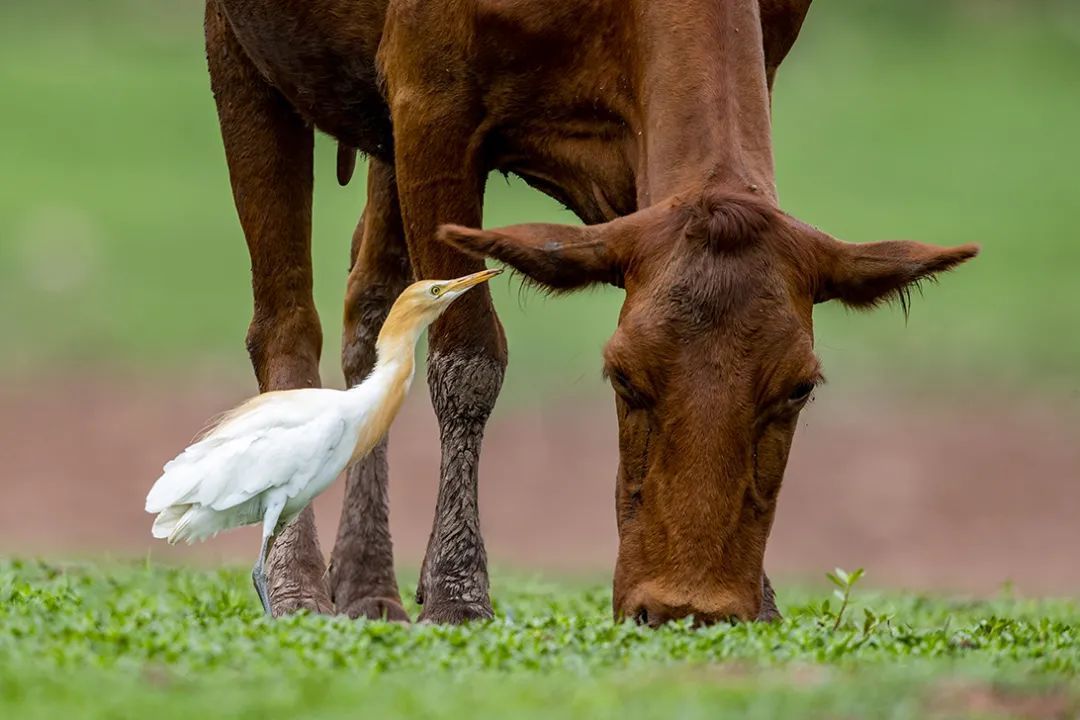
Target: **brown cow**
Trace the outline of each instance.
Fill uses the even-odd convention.
[[[812,349],[812,305],[830,299],[868,307],[975,255],[975,247],[945,249],[911,243],[846,245],[783,214],[777,207],[771,144],[770,91],[775,72],[796,39],[811,0],[208,0],[206,22],[209,65],[237,207],[252,257],[255,310],[247,342],[261,390],[317,385],[321,333],[311,294],[310,235],[313,127],[340,140],[338,178],[347,182],[356,148],[370,156],[367,205],[354,237],[345,313],[343,363],[348,382],[358,382],[372,365],[374,336],[394,296],[412,277],[456,277],[481,268],[480,253],[502,259],[544,286],[563,291],[605,281],[627,290],[618,330],[605,349],[605,369],[616,391],[620,438],[617,512],[621,545],[615,574],[614,614],[653,624],[692,614],[700,621],[777,616],[762,561],[796,417],[822,375]],[[435,520],[417,594],[425,606],[420,619],[453,622],[490,616],[486,562],[477,509],[477,463],[483,429],[499,391],[506,360],[505,340],[485,288],[459,301],[430,331],[429,382],[441,431],[443,459]],[[269,565],[275,613],[304,608],[402,619],[387,523],[385,444],[349,474],[341,525],[326,582],[310,509],[278,538]],[[512,172],[559,200],[593,227],[527,225],[479,232],[484,178],[492,170]]]

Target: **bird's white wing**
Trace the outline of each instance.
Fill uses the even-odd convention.
[[[218,510],[223,510],[239,505],[272,488],[281,488],[290,499],[306,491],[312,481],[330,482],[343,468],[334,466],[342,456],[338,451],[346,440],[349,423],[337,413],[328,413],[303,425],[282,429],[274,429],[261,435],[241,452],[231,456],[227,472],[212,474],[220,479],[218,483],[206,483],[196,499],[199,504]]]
[[[267,427],[288,427],[305,424],[328,410],[340,408],[346,395],[341,391],[321,388],[301,389],[270,392],[255,396],[222,416],[217,423],[201,440],[219,441],[232,438],[238,438]]]
[[[235,506],[271,488],[284,488],[289,497],[295,497],[314,479],[332,470],[326,466],[340,456],[339,450],[348,437],[350,424],[344,417],[340,391],[305,390],[278,394],[271,400],[255,404],[235,414],[203,439],[191,446],[165,466],[163,474],[147,496],[146,511],[156,513],[176,504],[197,504],[220,510]]]

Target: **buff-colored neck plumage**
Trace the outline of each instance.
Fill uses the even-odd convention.
[[[388,431],[410,388],[414,376],[416,344],[426,328],[440,313],[433,302],[418,293],[411,293],[407,289],[393,305],[379,334],[376,344],[377,359],[374,369],[363,381],[350,390],[363,404],[363,411],[367,417],[361,428],[353,456],[353,461],[367,454]]]

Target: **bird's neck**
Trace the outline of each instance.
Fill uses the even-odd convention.
[[[370,452],[386,433],[401,407],[412,383],[415,366],[414,358],[416,339],[405,337],[381,337],[376,345],[377,359],[372,372],[360,383],[350,389],[347,395],[355,399],[356,413],[365,419],[360,426],[351,462],[358,460]]]
[[[395,387],[399,386],[407,393],[411,385],[415,368],[415,350],[419,332],[414,336],[394,336],[388,337],[380,336],[376,344],[376,360],[373,370],[367,379],[378,378],[380,382]]]
[[[370,377],[378,376],[381,380],[395,386],[401,385],[407,393],[413,377],[416,346],[428,322],[421,311],[411,304],[398,300],[392,307],[380,330],[376,343],[376,362]]]
[[[428,323],[421,309],[410,303],[403,303],[400,298],[391,308],[380,330],[375,344],[377,357],[374,371],[395,372],[407,367],[410,380],[413,367],[416,346]]]

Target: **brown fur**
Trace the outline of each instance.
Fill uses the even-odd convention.
[[[500,257],[544,285],[562,290],[605,281],[627,289],[618,331],[605,349],[606,367],[618,394],[621,459],[618,486],[620,552],[616,572],[616,613],[654,622],[694,612],[705,618],[775,616],[761,562],[797,411],[784,399],[819,375],[812,351],[811,305],[832,297],[861,307],[900,293],[910,283],[970,257],[971,250],[947,251],[910,244],[865,248],[842,245],[778,212],[772,152],[770,94],[776,72],[799,33],[811,0],[207,0],[207,47],[236,202],[252,256],[255,313],[248,341],[262,390],[317,384],[318,322],[310,292],[311,129],[315,126],[376,159],[379,218],[401,215],[365,237],[367,243],[405,244],[416,277],[456,277],[481,268],[477,252]],[[443,463],[435,522],[419,590],[426,620],[457,621],[491,614],[476,500],[476,453],[507,362],[505,341],[485,288],[460,300],[431,328],[429,378],[442,435]],[[516,173],[596,227],[522,226],[486,233],[479,230],[484,181],[490,170]],[[271,570],[294,575],[320,608],[312,527],[302,518],[296,532],[309,542],[274,551],[282,560]],[[384,548],[335,556],[331,579],[364,576],[358,565],[375,556],[381,578],[391,563],[384,514],[364,531]],[[388,592],[384,584],[347,583],[348,607]],[[400,269],[364,271],[358,282],[374,287],[400,282]],[[350,493],[344,516],[358,514],[364,493]],[[385,471],[367,496],[384,498]],[[453,223],[443,234],[452,244],[433,242],[439,225]],[[339,180],[348,176],[349,153],[342,151]],[[364,356],[367,339],[348,351]]]
[[[797,416],[823,375],[813,351],[812,306],[835,297],[852,307],[869,307],[976,255],[976,247],[940,248],[909,242],[846,245],[787,217],[764,199],[709,187],[600,226],[524,225],[483,232],[449,225],[440,231],[444,241],[503,260],[537,281],[564,290],[609,281],[627,290],[618,329],[604,349],[605,373],[616,392],[620,431],[620,465],[617,500],[620,547],[614,593],[616,615],[654,624],[693,614],[698,622],[777,616],[769,600],[762,562]]]

